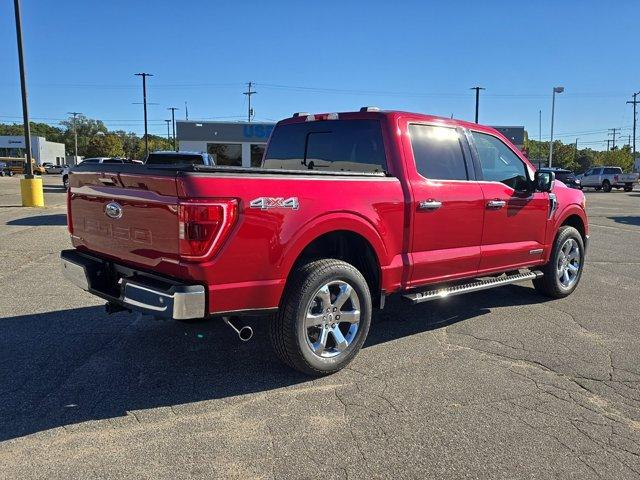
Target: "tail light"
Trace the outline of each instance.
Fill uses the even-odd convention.
[[[217,199],[213,200],[186,201],[178,203],[179,234],[179,252],[181,257],[188,260],[202,260],[212,258],[221,248],[232,229],[237,219],[238,205],[236,199]]]
[[[72,195],[70,189],[67,189],[66,205],[67,207],[67,228],[70,234],[73,234],[73,227],[72,216],[71,203]]]

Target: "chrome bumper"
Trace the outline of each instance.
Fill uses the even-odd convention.
[[[205,290],[202,285],[188,285],[169,279],[138,271],[73,250],[61,251],[61,261],[63,274],[70,282],[82,289],[127,309],[159,317],[180,320],[202,318],[206,316],[206,301]]]

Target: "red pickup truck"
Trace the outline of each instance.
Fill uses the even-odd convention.
[[[539,172],[496,130],[476,124],[424,115],[365,107],[358,112],[322,114],[297,114],[276,124],[260,169],[197,165],[86,165],[72,170],[68,195],[68,226],[74,248],[60,253],[65,275],[78,286],[106,300],[108,312],[125,309],[177,320],[208,317],[222,318],[238,331],[232,320],[243,314],[270,313],[270,336],[277,355],[289,365],[308,374],[323,375],[342,369],[358,352],[368,334],[373,308],[383,308],[387,295],[398,293],[413,304],[527,280],[544,295],[557,298],[571,294],[580,280],[589,236],[584,193],[555,182],[553,172]],[[240,328],[241,339],[251,337],[250,328]]]

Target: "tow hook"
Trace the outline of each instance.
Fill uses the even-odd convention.
[[[225,323],[231,327],[236,333],[241,341],[246,342],[250,340],[253,336],[253,329],[249,326],[243,326],[239,328],[233,323],[238,317],[228,317],[224,316],[226,317],[222,317]]]

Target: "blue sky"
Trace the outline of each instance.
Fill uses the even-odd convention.
[[[631,93],[640,90],[639,5],[633,1],[439,2],[335,1],[136,1],[22,0],[23,18],[31,117],[54,124],[72,110],[105,120],[109,127],[141,132],[143,128],[141,100],[140,80],[132,74],[143,71],[155,74],[148,82],[149,111],[151,133],[164,134],[168,106],[179,106],[178,117],[184,116],[184,102],[188,101],[190,118],[241,120],[246,113],[245,82],[254,81],[258,92],[253,98],[256,120],[281,119],[296,111],[323,112],[354,110],[366,104],[473,120],[474,108],[473,85],[483,86],[479,123],[498,125],[525,125],[531,137],[538,138],[538,109],[542,110],[542,135],[548,139],[552,86],[563,85],[567,91],[557,98],[555,132],[562,140],[601,149],[609,128],[622,128],[625,140],[632,124]],[[0,2],[0,122],[20,121],[21,110],[12,1]]]

